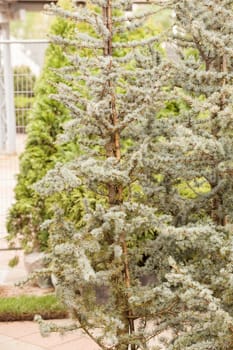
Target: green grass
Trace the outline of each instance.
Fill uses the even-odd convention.
[[[8,321],[33,320],[35,315],[38,314],[42,316],[45,319],[66,318],[68,314],[65,308],[57,299],[54,295],[48,295],[44,296],[28,296],[10,297],[6,297],[0,298],[0,322]]]

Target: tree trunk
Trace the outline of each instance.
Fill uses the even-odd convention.
[[[213,197],[211,205],[211,217],[215,224],[223,226],[226,224],[226,216],[223,211],[223,195],[222,193],[218,193]],[[223,72],[227,72],[227,60],[225,55],[222,56],[224,57],[217,58],[213,63],[213,68],[214,68],[218,71]],[[216,114],[212,116],[212,134],[217,140],[219,136],[218,134],[220,129],[220,126],[216,123],[214,119],[217,118],[217,114]],[[216,187],[221,179],[221,176],[215,168],[214,171],[217,173],[216,176],[217,177],[214,186],[211,183],[212,187],[212,188]],[[224,96],[222,96],[222,100],[220,106],[220,110],[224,109],[225,100]],[[222,82],[222,86],[226,85],[225,77]],[[206,62],[206,70],[208,70],[208,66]],[[216,164],[216,168],[217,168],[218,164]]]
[[[102,8],[103,18],[104,22],[108,29],[110,33],[108,40],[106,40],[104,48],[104,56],[109,56],[109,70],[111,70],[112,64],[112,57],[113,53],[112,42],[112,1],[108,0],[106,7]],[[120,298],[119,302],[120,304],[124,303],[125,314],[123,315],[122,320],[126,327],[122,330],[119,330],[119,336],[126,334],[130,334],[134,333],[134,321],[132,318],[132,313],[129,307],[128,302],[128,298],[124,293]],[[106,157],[115,157],[116,161],[120,162],[121,158],[120,137],[120,133],[116,130],[111,136],[108,142],[105,147],[106,153]],[[108,197],[110,206],[119,205],[123,202],[123,190],[122,185],[112,182],[108,184]],[[121,236],[121,244],[124,258],[123,276],[125,285],[128,290],[131,285],[130,280],[130,276],[128,258],[127,246],[124,231]],[[107,89],[111,91],[111,95],[110,110],[111,110],[110,121],[113,126],[117,126],[118,122],[118,114],[116,104],[116,97],[113,84],[109,78]],[[119,350],[127,350],[130,344],[119,344]],[[131,350],[135,350],[136,349],[135,345],[131,344]]]

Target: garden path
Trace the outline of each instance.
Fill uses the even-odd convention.
[[[7,213],[14,200],[14,189],[16,182],[16,174],[18,173],[19,165],[19,156],[24,148],[26,138],[26,134],[17,134],[16,145],[17,153],[12,155],[0,154],[0,284],[8,284],[13,285],[17,281],[24,278],[26,276],[26,272],[24,268],[23,259],[23,251],[3,251],[8,245],[6,241],[5,237],[7,233],[6,226]],[[18,255],[19,260],[19,264],[13,269],[8,266],[9,260]]]
[[[18,173],[19,165],[19,156],[24,148],[26,138],[26,134],[17,134],[16,145],[17,153],[9,155],[4,153],[0,154],[0,238],[6,234],[6,223],[7,213],[10,207],[14,200],[14,189],[16,182],[16,174]]]
[[[73,350],[99,350],[98,345],[80,330],[72,331],[63,336],[56,333],[51,334],[49,337],[41,337],[38,326],[35,322],[24,321],[26,322],[0,322],[0,349],[3,350]],[[151,345],[151,348],[160,345],[162,350],[166,350],[164,346],[162,346],[158,339],[155,339]],[[57,324],[66,324],[72,322],[68,319],[64,320],[52,320]],[[165,337],[170,337],[172,333],[168,332],[164,332],[163,335]],[[50,320],[45,322],[51,322]]]
[[[64,336],[57,334],[52,334],[48,337],[41,337],[37,323],[32,322],[24,321],[26,322],[4,322],[0,323],[0,349],[3,350],[71,350],[99,350],[98,346],[90,339],[84,334],[80,331],[74,331],[69,333]],[[71,321],[68,320],[57,320],[52,322],[54,322],[63,324]]]

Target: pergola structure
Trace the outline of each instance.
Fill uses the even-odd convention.
[[[41,11],[46,4],[55,3],[59,0],[0,0],[0,152],[6,152],[11,154],[16,152],[16,127],[14,105],[14,96],[13,79],[10,49],[10,20],[16,18],[20,10],[33,11]],[[149,4],[153,2],[153,0],[133,0],[133,4]],[[77,5],[85,5],[86,1],[74,0]]]

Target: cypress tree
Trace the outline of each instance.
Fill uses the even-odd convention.
[[[51,216],[50,203],[41,198],[38,193],[33,190],[32,185],[43,177],[48,169],[52,168],[58,159],[63,159],[69,156],[71,146],[60,148],[55,143],[57,135],[62,132],[62,123],[69,118],[69,112],[62,104],[49,98],[49,95],[56,91],[53,85],[62,79],[55,74],[54,69],[66,65],[67,61],[62,51],[62,48],[54,44],[50,44],[46,52],[45,63],[41,76],[36,84],[35,95],[35,101],[33,105],[27,130],[27,140],[25,149],[20,158],[20,172],[17,178],[17,183],[15,189],[15,193],[16,201],[10,210],[9,214],[7,227],[9,232],[8,239],[12,244],[16,238],[20,239],[23,249],[27,252],[34,250],[42,250],[47,249],[48,232],[41,229],[40,225]],[[56,35],[65,35],[71,38],[74,31],[74,24],[60,18],[55,20],[51,27],[50,32]],[[59,1],[63,7],[70,7],[70,1]]]

